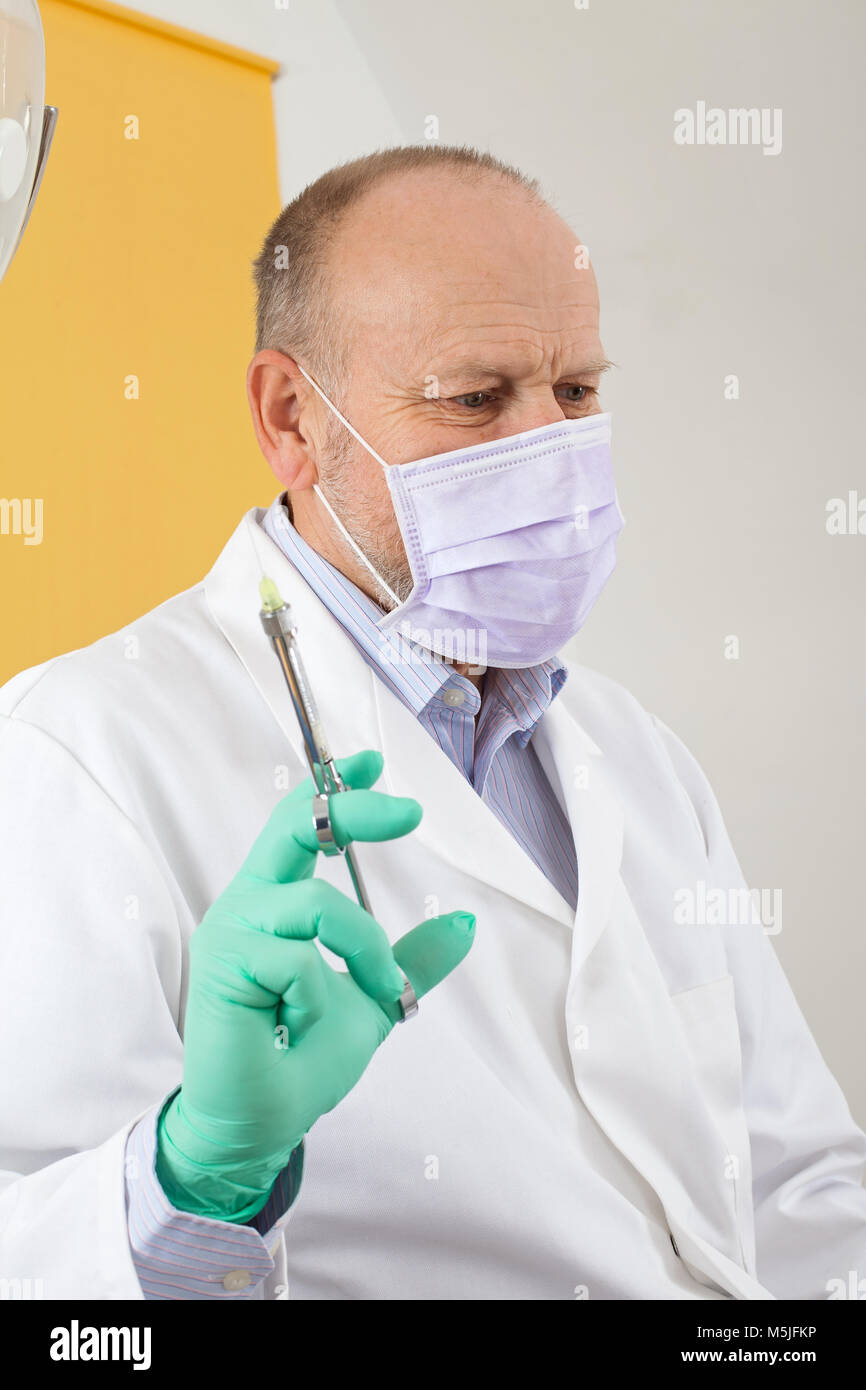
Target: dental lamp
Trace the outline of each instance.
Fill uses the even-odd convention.
[[[45,73],[45,50],[41,18],[35,0],[0,0],[0,280],[6,272],[29,219],[42,178],[58,115],[58,108],[44,105]]]

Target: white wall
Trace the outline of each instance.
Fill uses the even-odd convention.
[[[479,143],[537,175],[590,249],[601,286],[605,351],[621,367],[604,403],[613,411],[619,494],[627,519],[617,571],[599,608],[575,646],[577,658],[619,679],[684,738],[710,775],[751,886],[783,891],[783,929],[774,942],[806,1016],[858,1119],[866,1124],[866,1072],[859,1026],[866,969],[861,846],[866,819],[863,609],[866,576],[866,536],[827,536],[824,503],[866,485],[860,424],[863,373],[862,167],[864,116],[859,78],[866,10],[858,0],[818,7],[803,0],[666,0],[592,0],[585,11],[569,0],[440,0],[434,5],[406,0],[289,0],[288,12],[244,0],[176,0],[138,7],[283,60],[286,68],[274,89],[284,199],[330,165],[381,145],[422,140],[426,116],[438,116],[442,142]],[[782,150],[775,158],[754,147],[677,147],[672,138],[674,110],[702,100],[719,107],[782,108]],[[724,400],[723,380],[731,372],[739,377],[740,399]],[[739,637],[740,659],[724,659],[726,636]]]

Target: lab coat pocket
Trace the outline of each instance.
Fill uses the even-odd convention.
[[[755,1274],[754,1223],[751,1190],[751,1160],[749,1136],[743,1105],[742,1058],[732,975],[725,976],[671,995],[671,999],[685,1034],[706,1103],[726,1150],[723,1158],[721,1180],[731,1184],[744,1268],[751,1274]]]

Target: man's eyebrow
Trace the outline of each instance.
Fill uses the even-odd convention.
[[[454,364],[437,374],[439,381],[459,380],[486,378],[502,380],[508,378],[510,374],[501,368],[494,367],[487,363],[468,361]],[[594,358],[563,372],[560,376],[600,375],[617,365],[605,358]]]
[[[599,375],[609,370],[614,368],[616,364],[605,358],[593,359],[576,369],[576,374],[592,374]],[[565,373],[566,376],[572,373]]]

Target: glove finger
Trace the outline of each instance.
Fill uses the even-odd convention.
[[[319,847],[312,816],[312,789],[306,797],[297,797],[296,790],[278,804],[245,861],[240,873],[272,882],[286,883],[309,877],[312,873]],[[329,798],[329,816],[335,840],[342,847],[354,840],[378,841],[396,838],[411,832],[421,820],[422,810],[416,800],[360,788],[336,794]]]
[[[285,832],[284,818],[293,814],[285,810],[286,806],[298,803],[310,809],[310,824],[313,819],[313,778],[306,777],[278,803],[243,863],[242,870],[261,878],[275,877],[270,873],[259,873],[259,863],[269,864],[274,852],[274,842]],[[371,788],[382,774],[382,755],[373,748],[367,748],[346,758],[336,758],[336,767],[348,787]],[[294,857],[291,844],[285,850],[286,876],[277,881],[290,881],[294,878],[308,877],[312,873],[318,850],[318,841],[312,854],[301,846]]]
[[[206,932],[207,916],[190,941],[197,946],[195,964],[200,975],[209,963],[201,958],[206,954],[212,961],[218,990],[224,971],[247,974],[282,996],[285,986],[279,972],[279,955],[270,944],[259,947],[256,940],[271,942],[276,938],[312,941],[316,936],[324,947],[345,960],[348,970],[361,989],[377,1002],[398,999],[405,984],[394,960],[387,936],[378,922],[351,899],[324,880],[315,878],[290,885],[234,882],[220,901],[220,914]]]
[[[409,980],[418,1000],[443,980],[467,955],[474,938],[475,917],[471,913],[457,911],[426,920],[399,939],[393,946],[393,956]],[[381,1006],[393,1023],[400,1021],[402,1014],[399,1004],[382,1003]]]
[[[274,1049],[293,1045],[325,1013],[328,997],[326,963],[312,939],[287,940],[239,921],[218,920],[211,924],[206,919],[190,939],[191,985],[187,1016],[206,1022],[207,1051],[213,1046],[215,1019],[226,1048],[221,1064],[226,1080],[236,1065],[241,1076],[249,1061],[249,1046],[260,1047],[277,1022],[272,1038]],[[196,1031],[189,1027],[185,1041],[185,1057],[194,1058]],[[200,1060],[207,1066],[207,1055]]]
[[[328,996],[326,973],[328,967],[318,951],[314,949],[307,964],[296,972],[287,989],[283,991],[281,1003],[277,1013],[278,1031],[274,1047],[284,1044],[282,1029],[287,1031],[286,1044],[291,1047],[296,1045],[315,1023],[321,1019],[326,1011]]]
[[[404,981],[396,965],[389,940],[380,924],[354,901],[326,882],[318,881],[318,893],[309,894],[310,919],[315,923],[316,933],[321,944],[344,960],[353,980],[367,995],[379,1002],[393,1001],[398,998],[404,987]]]

